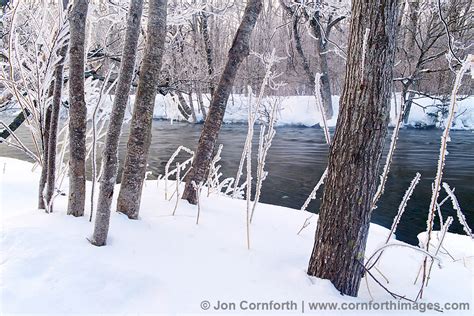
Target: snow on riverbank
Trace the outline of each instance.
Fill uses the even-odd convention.
[[[280,97],[281,101],[277,124],[281,126],[287,125],[311,127],[321,124],[322,120],[319,110],[316,107],[314,96],[292,96],[290,97]],[[435,106],[441,102],[427,98],[417,98],[411,109],[407,127],[420,128],[443,127],[442,109]],[[241,95],[234,95],[229,99],[224,120],[227,123],[247,123],[248,111],[248,97]],[[470,97],[459,102],[456,118],[453,124],[453,129],[474,129],[474,97]],[[182,117],[178,110],[175,100],[169,96],[158,95],[156,101],[154,112],[154,117],[158,119],[163,119],[180,120]],[[397,114],[394,109],[400,107],[400,96],[397,94],[397,104],[392,97],[392,102],[390,118],[390,123],[393,127],[397,120]],[[333,96],[332,100],[334,109],[335,116],[327,122],[330,127],[334,127],[336,124],[339,105],[339,96]],[[265,108],[266,104],[277,101],[277,97],[270,97],[264,99],[262,108]],[[194,103],[198,119],[202,119],[202,115],[198,113],[197,97],[194,95]],[[203,96],[203,101],[207,109],[209,103],[209,96]]]
[[[344,303],[346,307],[369,302],[371,298],[363,279],[359,298],[341,296],[329,281],[308,277],[305,272],[312,247],[316,220],[299,235],[296,234],[309,213],[276,206],[262,204],[258,206],[251,229],[251,250],[246,250],[245,235],[245,202],[213,194],[208,198],[203,193],[200,223],[196,225],[196,208],[180,200],[175,216],[171,216],[176,200],[165,201],[163,197],[164,182],[146,181],[140,221],[131,221],[116,212],[112,214],[109,241],[106,247],[98,248],[91,246],[86,239],[92,232],[93,224],[88,222],[88,216],[77,218],[65,215],[67,196],[59,196],[56,201],[54,214],[46,214],[35,209],[39,170],[32,171],[32,164],[8,158],[0,158],[0,216],[1,222],[0,255],[0,314],[23,313],[68,314],[73,313],[205,313],[206,300],[213,306],[219,302],[236,302],[234,315],[246,313],[252,302],[295,302],[295,309],[286,314],[301,314],[304,300],[305,313],[311,313],[309,303],[323,302]],[[435,265],[430,283],[418,309],[427,309],[427,303],[455,303],[468,302],[473,308],[473,241],[467,237],[449,234],[446,248],[457,261],[444,254],[442,269]],[[421,255],[406,248],[393,247],[386,250],[378,267],[391,282],[386,283],[378,273],[373,271],[383,284],[399,294],[414,297],[419,289],[413,283],[423,259]],[[370,230],[368,254],[381,244],[389,231],[373,223]],[[368,282],[375,305],[393,299],[370,278]],[[420,315],[419,310],[409,312],[393,310],[390,315]],[[447,315],[472,315],[469,311],[454,311]],[[355,315],[366,315],[367,311],[351,311]],[[441,315],[437,312],[428,311],[422,314]],[[273,314],[270,309],[260,314]],[[381,314],[381,306],[378,310],[371,314]],[[329,316],[343,312],[327,312]],[[208,313],[216,313],[212,306]],[[315,314],[326,314],[318,310]]]
[[[279,101],[280,105],[277,117],[277,126],[296,126],[311,127],[321,125],[322,119],[319,111],[316,107],[314,96],[291,96],[289,97],[269,97],[264,99],[261,114],[265,118],[265,109],[269,110],[268,103]],[[446,109],[438,108],[439,101],[426,98],[418,98],[411,109],[408,122],[404,127],[413,128],[443,128],[443,114],[447,114]],[[248,120],[248,97],[241,95],[233,95],[229,99],[224,120],[227,124],[235,123],[246,124]],[[184,119],[180,113],[175,99],[169,95],[157,95],[153,114],[154,118],[175,121]],[[474,130],[474,97],[470,97],[458,102],[457,112],[452,128],[460,130]],[[339,106],[339,96],[333,96],[332,99],[335,116],[327,122],[330,128],[336,125]],[[397,95],[397,107],[393,98],[390,115],[390,125],[394,126],[398,117],[395,109],[400,107],[399,95]],[[198,121],[202,121],[203,117],[198,108],[197,96],[193,94],[193,103]],[[135,96],[131,95],[125,118],[130,119]],[[111,107],[113,103],[113,96],[108,96],[104,102],[104,107]],[[203,95],[203,104],[207,111],[209,104],[209,95]],[[20,112],[18,108],[14,107],[4,112],[10,115]],[[189,101],[186,95],[186,101]]]

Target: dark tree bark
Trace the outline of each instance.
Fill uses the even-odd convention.
[[[184,97],[182,93],[183,92],[178,91],[177,90],[176,95],[178,99],[178,109],[183,116],[185,120],[188,120],[192,113],[191,109]]]
[[[199,108],[203,116],[203,120],[205,121],[207,116],[202,97],[202,91],[200,87],[200,85],[198,85],[198,89],[196,89],[197,96],[197,100],[199,105]]]
[[[329,152],[328,174],[323,194],[323,198],[315,238],[315,242],[307,273],[310,275],[330,280],[341,293],[353,296],[357,295],[363,271],[363,262],[371,214],[372,204],[377,185],[378,171],[389,120],[389,105],[395,47],[395,34],[397,10],[397,0],[379,0],[373,1],[353,0],[348,55],[346,70],[346,77],[340,104],[340,112],[332,145]],[[369,34],[365,49],[363,49],[365,29],[369,29]]]
[[[202,11],[201,16],[201,30],[203,37],[204,44],[206,55],[206,60],[208,68],[209,82],[209,89],[211,96],[214,94],[214,85],[213,80],[214,70],[212,54],[212,44],[210,38],[208,22],[208,13]],[[206,8],[207,10],[207,2],[205,1]]]
[[[70,151],[69,166],[69,196],[68,209],[67,214],[75,216],[83,216],[85,205],[85,186],[86,140],[86,127],[87,111],[84,93],[84,75],[85,61],[84,54],[86,18],[87,18],[88,4],[88,0],[74,0],[69,16],[70,31],[69,62],[69,96],[70,100],[69,119],[69,147]]]
[[[302,7],[303,16],[309,21],[312,32],[317,41],[316,46],[316,51],[318,68],[321,73],[320,90],[325,115],[327,119],[331,119],[333,115],[332,96],[328,61],[327,56],[328,41],[332,28],[345,18],[345,16],[340,16],[334,19],[332,15],[330,15],[327,22],[323,23],[321,19],[321,15],[318,8],[313,14],[309,14],[306,8]],[[282,7],[293,19],[293,24],[292,29],[295,42],[295,47],[299,56],[302,60],[304,70],[307,77],[309,85],[313,91],[315,87],[315,74],[311,71],[309,61],[305,55],[298,30],[299,17],[295,9],[291,5],[287,5],[284,0],[279,0]],[[322,6],[322,1],[318,0],[316,3],[319,9]],[[295,3],[301,4],[302,0],[294,0]]]
[[[315,87],[315,77],[312,71],[311,71],[309,62],[305,54],[304,53],[301,41],[301,38],[298,31],[298,25],[299,21],[298,17],[294,16],[293,19],[293,37],[295,41],[295,47],[299,55],[302,60],[303,68],[308,78],[308,85],[312,91]]]
[[[262,0],[248,0],[241,23],[234,38],[232,46],[228,54],[228,59],[216,90],[215,90],[199,141],[198,147],[191,171],[190,171],[186,180],[186,186],[182,198],[187,200],[192,204],[197,204],[197,194],[192,182],[201,183],[205,178],[208,172],[217,139],[223,120],[228,99],[238,70],[241,63],[249,54],[250,37],[262,8]]]
[[[49,129],[48,155],[48,159],[46,163],[47,172],[46,185],[46,201],[49,205],[48,212],[53,212],[53,206],[51,202],[54,193],[56,178],[56,157],[57,135],[62,92],[63,82],[64,61],[67,53],[68,47],[67,43],[60,48],[59,55],[61,59],[56,66],[54,77],[54,85],[51,115],[51,121],[48,127]],[[63,9],[66,10],[68,4],[68,0],[63,0]]]
[[[4,130],[0,132],[0,143],[3,143],[2,139],[6,140],[11,134],[10,131],[15,132],[23,123],[30,114],[30,112],[26,108],[18,114],[8,126],[8,129],[4,129]]]
[[[324,33],[325,31],[322,27],[320,12],[316,11],[310,18],[310,25],[314,35],[317,39],[316,52],[319,60],[319,71],[321,72],[320,83],[320,91],[322,99],[323,106],[325,113],[326,119],[331,119],[333,115],[332,99],[332,95],[330,83],[330,79],[328,62],[327,57],[327,46],[328,42],[327,38],[329,35],[328,33]],[[318,0],[318,2],[320,6],[322,1]]]
[[[49,146],[50,132],[48,127],[50,126],[52,109],[51,105],[49,105],[45,112],[44,126],[42,129],[42,147],[43,151],[42,160],[42,166],[39,186],[38,193],[38,209],[42,210],[46,209],[45,200],[45,187],[47,179],[47,162],[49,158]],[[50,87],[49,91],[53,91],[52,87]],[[51,94],[51,92],[48,93]]]
[[[143,8],[143,0],[131,0],[127,20],[127,27],[124,46],[122,54],[122,62],[112,110],[107,133],[105,146],[102,159],[103,173],[100,182],[100,189],[94,231],[91,243],[97,246],[102,246],[106,244],[109,227],[111,206],[118,169],[118,148],[121,130],[127,105],[134,72],[138,41],[140,34],[140,24]]]
[[[418,27],[419,11],[419,1],[409,1],[408,4],[408,15],[407,24],[404,36],[403,43],[403,51],[405,52],[407,60],[411,61],[415,59],[416,36]],[[416,80],[412,79],[414,80],[409,80],[405,83],[403,83],[402,94],[402,98],[405,102],[404,106],[403,121],[407,125],[412,105],[412,101],[415,96],[414,92],[407,93],[411,85],[416,84]],[[415,68],[414,74],[412,78],[418,77],[418,72]],[[403,13],[402,11],[399,14],[401,17]],[[409,63],[407,67],[411,68]],[[411,72],[414,70],[410,69],[408,70]]]
[[[150,0],[145,52],[140,70],[140,74],[138,86],[131,124],[130,133],[119,195],[117,205],[117,211],[124,213],[131,219],[138,219],[142,189],[146,171],[147,161],[151,138],[151,129],[153,112],[157,90],[159,73],[161,68],[163,54],[166,34],[167,0]]]
[[[48,153],[48,157],[43,168],[47,170],[46,177],[46,191],[45,198],[47,203],[49,204],[54,194],[56,166],[56,155],[57,137],[57,133],[62,92],[63,76],[63,71],[64,67],[62,60],[56,67],[55,72],[53,100],[51,107],[51,117],[50,122],[48,125],[49,130]],[[67,52],[67,45],[61,49],[63,59]],[[52,212],[52,206],[47,211]]]

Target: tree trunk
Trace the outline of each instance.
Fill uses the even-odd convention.
[[[45,200],[45,187],[47,179],[47,162],[49,158],[49,142],[50,136],[49,127],[51,119],[52,107],[49,105],[45,112],[44,128],[42,128],[42,135],[43,133],[42,144],[43,152],[41,173],[39,186],[38,193],[38,209],[42,209],[42,210],[46,209]],[[50,86],[49,91],[54,90]]]
[[[166,31],[167,0],[150,0],[149,5],[149,15],[147,28],[145,52],[141,66],[138,86],[131,124],[130,133],[119,195],[117,205],[117,211],[124,213],[131,219],[138,219],[142,188],[145,176],[147,163],[148,153],[151,140],[151,129],[153,112],[157,90],[158,79],[163,57]]]
[[[138,43],[140,32],[140,24],[143,8],[143,0],[131,0],[127,20],[127,27],[124,46],[122,54],[122,62],[113,106],[106,138],[106,141],[102,159],[103,173],[100,182],[100,189],[94,231],[91,243],[97,246],[102,246],[106,244],[110,220],[111,206],[118,169],[118,148],[121,130],[128,101],[131,85],[133,78]]]
[[[389,120],[389,103],[391,91],[392,71],[394,61],[397,0],[379,0],[373,1],[353,0],[348,54],[345,83],[340,104],[340,111],[333,143],[330,149],[328,167],[328,172],[315,238],[315,242],[307,273],[310,275],[330,280],[341,293],[353,296],[357,295],[363,271],[363,262],[371,214],[372,201],[377,187],[378,171]],[[369,34],[365,49],[363,49],[365,29],[369,29]]]
[[[331,91],[329,70],[327,58],[327,39],[323,33],[322,24],[319,11],[316,11],[311,17],[310,21],[310,25],[314,36],[316,37],[317,41],[315,48],[316,48],[316,54],[318,57],[318,62],[319,70],[321,74],[320,80],[320,91],[322,99],[323,106],[325,113],[326,119],[331,119],[333,115],[333,111],[331,95]]]
[[[59,55],[61,59],[56,66],[54,77],[54,85],[52,105],[51,120],[49,127],[48,157],[47,164],[46,196],[46,201],[49,205],[48,211],[52,213],[53,207],[51,201],[53,197],[54,193],[56,178],[56,157],[57,135],[59,117],[63,83],[63,77],[64,63],[68,48],[68,44],[65,44],[60,48]],[[68,2],[67,0],[63,0],[63,10],[67,9]]]
[[[57,133],[62,92],[63,79],[64,59],[67,53],[68,46],[66,45],[61,48],[60,55],[62,59],[57,65],[55,71],[54,87],[51,116],[51,121],[49,125],[48,159],[46,163],[47,170],[46,189],[46,202],[51,205],[47,211],[52,212],[52,206],[51,201],[53,197],[56,179],[55,175],[56,171],[56,155],[57,137]]]
[[[206,60],[208,68],[209,82],[208,86],[211,96],[214,94],[214,84],[213,79],[214,71],[212,53],[212,46],[209,33],[208,18],[208,13],[202,12],[201,15],[201,30],[203,37],[204,44],[206,53]],[[208,9],[206,0],[203,2],[207,9]]]
[[[194,104],[192,96],[193,90],[193,86],[191,83],[190,90],[188,97],[190,107],[191,115],[193,123],[197,123],[197,120],[195,111]]]
[[[322,39],[320,39],[316,50],[319,57],[319,64],[321,73],[320,82],[320,90],[324,109],[325,113],[326,119],[331,119],[333,116],[332,95],[330,83],[330,78],[328,62],[327,57],[327,52],[325,47],[326,45],[322,43]]]
[[[413,63],[415,66],[414,70],[412,66],[412,61],[416,60],[415,52],[420,53],[416,47],[416,35],[419,28],[418,26],[419,14],[419,1],[409,1],[408,4],[408,17],[404,39],[403,40],[404,48],[403,50],[406,55],[406,59],[408,60],[407,66],[410,73],[413,73],[412,78],[407,84],[403,83],[404,87],[403,96],[403,100],[405,100],[405,111],[403,114],[403,120],[404,124],[408,123],[410,113],[412,105],[412,101],[415,96],[413,92],[408,93],[408,98],[407,95],[407,91],[412,85],[416,84],[416,79],[419,75],[418,73],[419,63]]]
[[[209,110],[200,138],[196,154],[191,171],[190,171],[186,180],[186,186],[182,198],[187,200],[192,204],[197,204],[197,199],[196,190],[192,184],[193,181],[197,184],[201,183],[207,175],[217,139],[223,120],[228,99],[238,70],[241,63],[249,54],[249,50],[250,38],[260,12],[262,8],[262,0],[248,0],[241,23],[234,38],[232,46],[228,54],[228,59],[223,73],[213,96]]]
[[[191,111],[190,107],[186,101],[182,93],[183,92],[178,91],[177,90],[176,95],[178,99],[178,109],[184,118],[184,119],[188,121],[190,116],[191,116]]]
[[[201,112],[203,117],[203,121],[207,120],[206,119],[206,109],[205,109],[202,97],[202,90],[199,84],[198,85],[198,89],[196,90],[198,103],[199,104],[199,108]]]
[[[315,77],[312,71],[311,71],[309,62],[304,53],[303,46],[302,48],[301,38],[299,34],[298,29],[299,20],[297,16],[293,16],[293,35],[295,42],[295,47],[302,61],[303,68],[307,76],[308,80],[308,86],[310,90],[314,90],[315,84]]]
[[[88,4],[88,0],[74,0],[69,16],[70,34],[69,61],[69,96],[70,100],[69,119],[69,146],[70,150],[69,167],[69,196],[68,209],[67,214],[75,216],[83,216],[85,205],[85,179],[86,147],[86,129],[87,111],[84,93],[84,76],[85,60],[84,55],[85,47],[85,32]]]

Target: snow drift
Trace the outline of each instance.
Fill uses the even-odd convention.
[[[351,304],[397,302],[370,278],[363,280],[358,298],[341,296],[329,281],[306,276],[305,272],[313,243],[316,220],[299,235],[296,234],[309,213],[287,208],[262,204],[257,208],[251,230],[252,250],[246,250],[245,235],[245,201],[232,199],[216,194],[207,197],[203,194],[200,221],[196,226],[196,207],[180,201],[175,216],[171,216],[176,200],[167,201],[163,198],[164,182],[146,181],[143,195],[140,221],[132,221],[116,212],[112,214],[108,245],[101,248],[94,247],[85,239],[92,234],[93,223],[88,222],[88,216],[77,218],[66,215],[67,196],[59,196],[55,202],[55,213],[46,214],[35,209],[39,170],[32,171],[33,164],[8,158],[0,158],[1,253],[0,266],[0,310],[2,314],[23,313],[67,314],[73,313],[205,313],[206,301],[213,307],[219,302],[237,302],[237,314],[247,312],[239,309],[239,302],[245,300],[249,302],[296,302],[299,314],[304,303],[306,313],[311,313],[309,303],[322,303]],[[468,302],[472,307],[474,242],[467,236],[449,234],[441,267],[434,266],[431,279],[421,304],[438,303]],[[378,267],[390,283],[374,271],[383,284],[399,294],[415,297],[419,287],[412,285],[424,256],[401,247],[391,247],[385,251]],[[383,243],[389,231],[372,223],[368,243],[368,254]],[[419,315],[419,308],[411,311],[392,311],[391,315],[399,314]],[[453,315],[471,315],[469,311],[453,311]],[[367,310],[351,311],[355,315],[365,315]],[[323,307],[319,306],[314,312],[321,315]],[[440,315],[432,310],[426,310],[425,314]]]

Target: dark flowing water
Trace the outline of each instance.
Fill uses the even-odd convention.
[[[426,222],[431,193],[431,185],[435,177],[439,151],[441,130],[423,130],[403,129],[401,133],[384,194],[378,204],[378,208],[373,212],[372,222],[390,227],[401,200],[416,172],[420,172],[422,176],[421,180],[407,206],[406,211],[398,227],[397,238],[415,245],[417,233],[426,230]],[[263,185],[261,202],[275,204],[299,209],[326,168],[328,150],[321,128],[279,127],[267,159],[266,168],[269,174]],[[451,131],[451,141],[448,146],[449,151],[443,180],[456,188],[455,193],[470,225],[474,223],[474,133],[470,131]],[[153,121],[153,138],[150,151],[149,168],[154,175],[163,174],[166,162],[180,144],[195,150],[202,126],[183,123],[171,123],[164,121]],[[247,126],[234,124],[223,126],[218,142],[224,145],[221,163],[224,177],[235,177],[247,131]],[[462,229],[449,202],[442,208],[445,216],[455,216],[455,222],[452,226],[451,230],[462,234]],[[0,144],[0,156],[5,156],[26,159],[25,155],[14,149]],[[308,211],[318,212],[321,196],[320,191],[317,199],[310,204]],[[120,154],[123,159],[128,131],[127,126],[120,145]],[[18,134],[28,140],[26,129],[21,129]],[[179,156],[177,161],[184,160],[185,156]],[[255,139],[254,154],[257,151]],[[446,195],[442,191],[441,198]]]

